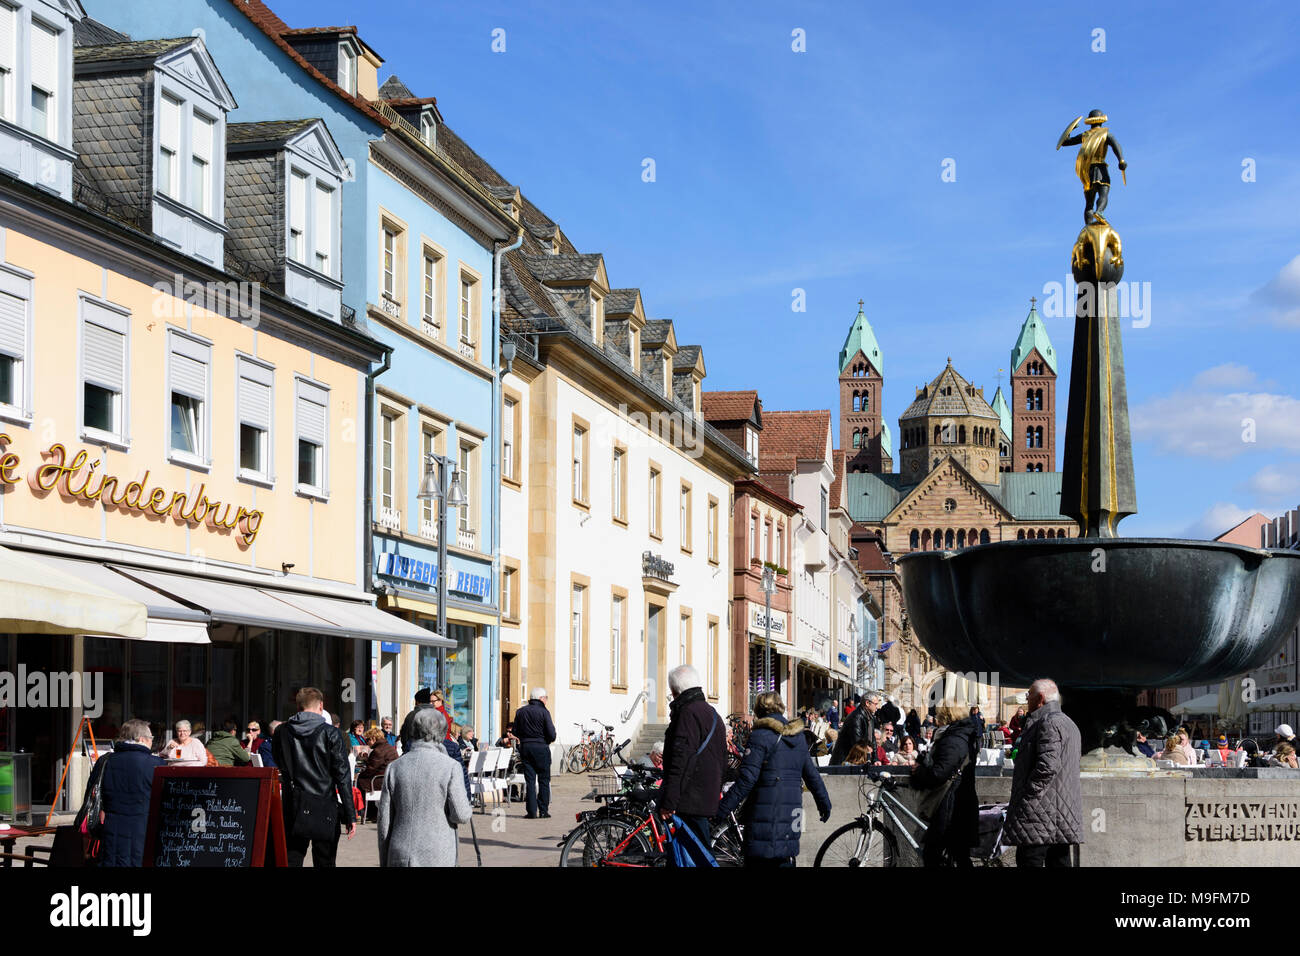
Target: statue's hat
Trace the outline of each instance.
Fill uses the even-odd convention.
[[[1093,109],[1088,115],[1085,121],[1088,126],[1097,125],[1105,123],[1108,119],[1104,112],[1098,109]]]

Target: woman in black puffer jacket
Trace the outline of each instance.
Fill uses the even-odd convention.
[[[737,781],[727,792],[719,805],[718,816],[724,817],[738,808],[747,797],[751,797],[743,810],[745,866],[792,866],[799,851],[800,817],[802,810],[802,785],[806,782],[824,822],[830,816],[831,802],[805,742],[803,721],[788,721],[783,715],[784,705],[778,693],[766,693],[759,696],[754,707],[755,721]]]
[[[975,784],[975,764],[980,735],[976,718],[969,717],[958,720],[955,708],[945,705],[938,708],[936,718],[940,728],[934,735],[929,760],[919,761],[913,770],[909,782],[912,789],[930,792],[959,774],[958,778],[948,789],[941,803],[927,822],[922,861],[926,867],[943,866],[945,850],[950,863],[959,867],[972,867],[970,851],[979,841],[979,807]]]

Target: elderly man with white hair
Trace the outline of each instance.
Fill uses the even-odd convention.
[[[556,729],[546,706],[547,690],[541,686],[533,688],[529,702],[517,711],[513,725],[513,733],[518,737],[520,764],[525,778],[527,819],[549,818],[551,763],[550,744],[556,740]]]
[[[699,673],[689,665],[682,665],[669,672],[669,688],[673,699],[670,704],[670,723],[666,732],[661,795],[658,803],[660,816],[666,820],[677,814],[708,847],[710,842],[710,821],[717,813],[726,761],[726,729],[720,716],[705,698]]]
[[[830,765],[837,766],[842,765],[855,745],[862,744],[874,749],[874,736],[881,723],[877,720],[876,713],[881,707],[883,695],[874,690],[864,695],[862,705],[854,710],[843,722],[832,752]]]
[[[1016,863],[1018,867],[1068,867],[1073,865],[1072,855],[1075,847],[1082,842],[1082,805],[1080,781],[1081,737],[1076,724],[1062,712],[1058,687],[1051,679],[1038,679],[1029,688],[1027,699],[1029,713],[1018,741],[1012,788],[1004,832],[1005,842],[1017,846]]]

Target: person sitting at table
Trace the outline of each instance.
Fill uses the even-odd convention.
[[[219,766],[231,767],[237,765],[247,765],[251,763],[251,754],[241,746],[236,734],[238,724],[233,718],[228,718],[223,722],[222,729],[214,733],[207,749],[214,757]]]
[[[495,746],[500,747],[509,747],[513,749],[518,747],[519,740],[513,733],[513,723],[508,723],[503,736],[497,740]]]
[[[872,748],[864,744],[859,743],[854,745],[850,750],[845,758],[845,765],[869,765],[873,763]]]
[[[384,775],[390,764],[399,757],[396,747],[386,741],[384,732],[378,728],[372,728],[365,732],[365,742],[370,748],[364,763],[357,776],[356,786],[364,795],[381,789]]]
[[[1273,756],[1269,762],[1269,766],[1294,769],[1298,768],[1296,747],[1285,741],[1277,744]]]
[[[192,732],[192,726],[189,720],[179,720],[175,726],[175,734],[167,743],[161,756],[167,759],[168,763],[175,766],[206,766],[208,762],[208,753],[205,747]]]
[[[1176,765],[1190,765],[1194,763],[1194,758],[1188,756],[1188,752],[1181,747],[1182,736],[1176,735],[1167,738],[1164,750],[1158,755],[1158,759],[1168,760]]]
[[[366,733],[363,720],[355,720],[351,722],[349,730],[345,738],[348,745],[355,754],[361,755],[361,750],[366,747]]]
[[[890,763],[895,766],[915,767],[918,754],[915,738],[905,735],[898,750],[892,754]]]
[[[634,761],[632,765],[644,769],[649,769],[662,770],[663,764],[664,746],[664,742],[661,740],[653,743],[649,753],[645,756]]]
[[[1197,751],[1192,747],[1189,734],[1186,729],[1180,729],[1177,734],[1179,748],[1186,756],[1186,764],[1195,766],[1198,762]]]
[[[474,728],[470,725],[463,725],[460,730],[459,739],[462,749],[462,753],[472,753],[477,752],[480,748],[479,741],[474,735]]]
[[[394,731],[394,721],[392,717],[384,717],[381,723],[381,727],[387,743],[396,748],[399,739],[397,734]]]

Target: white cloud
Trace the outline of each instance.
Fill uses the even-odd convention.
[[[1217,502],[1211,506],[1191,525],[1185,531],[1183,536],[1195,540],[1212,540],[1230,529],[1255,512],[1227,502]]]
[[[1245,488],[1256,496],[1273,499],[1289,499],[1300,494],[1300,464],[1292,464],[1287,467],[1269,465],[1256,472],[1246,483]]]
[[[1297,255],[1279,270],[1277,274],[1266,284],[1250,295],[1251,304],[1261,309],[1272,322],[1285,327],[1300,328],[1300,255]]]
[[[1300,400],[1291,396],[1264,392],[1240,392],[1216,394],[1190,388],[1150,400],[1134,408],[1131,413],[1132,432],[1136,439],[1154,442],[1160,451],[1175,454],[1227,459],[1252,450],[1279,450],[1300,452]]]
[[[1258,376],[1249,368],[1238,363],[1226,363],[1206,370],[1198,374],[1192,381],[1192,387],[1197,388],[1243,388],[1254,384]]]

